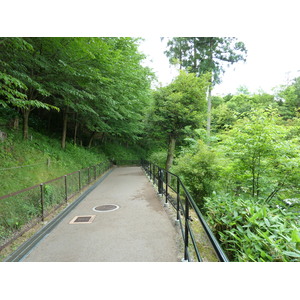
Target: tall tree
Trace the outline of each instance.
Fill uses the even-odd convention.
[[[60,38],[0,38],[0,82],[1,86],[0,95],[0,106],[8,105],[16,107],[23,112],[24,126],[24,138],[28,137],[28,124],[29,114],[33,108],[59,108],[61,113],[56,115],[57,120],[61,120],[61,124],[57,128],[62,129],[61,147],[65,149],[69,123],[76,117],[76,129],[80,120],[82,132],[89,137],[89,146],[95,137],[109,136],[128,141],[135,141],[139,139],[142,133],[144,124],[143,119],[145,109],[149,104],[150,85],[152,74],[149,69],[140,65],[145,56],[138,51],[138,38],[117,37],[109,38],[94,38],[90,37],[78,38]]]
[[[28,139],[28,121],[30,112],[36,108],[53,109],[57,109],[57,107],[44,103],[44,99],[51,94],[46,90],[42,80],[41,73],[50,66],[38,55],[38,49],[34,48],[32,44],[23,38],[0,38],[0,45],[1,49],[0,56],[0,75],[2,91],[0,93],[2,106],[9,105],[17,108],[22,112],[23,120],[23,135],[24,139]]]
[[[277,92],[276,90],[276,97],[280,106],[280,111],[282,115],[283,115],[285,119],[290,119],[299,115],[300,109],[300,77],[296,77],[298,78],[293,79],[291,83],[287,85],[281,86],[279,88]]]
[[[205,73],[211,73],[210,83],[207,94],[207,134],[210,135],[211,121],[211,109],[212,105],[211,100],[211,93],[214,85],[221,82],[221,76],[225,71],[225,66],[240,61],[245,61],[245,55],[247,51],[243,42],[237,41],[237,38],[227,37],[176,37],[168,41],[168,49],[165,53],[169,58],[171,63],[177,60],[179,60],[181,66],[190,72],[195,73],[199,76]]]
[[[197,128],[200,123],[200,118],[199,114],[203,109],[205,105],[205,95],[208,84],[208,76],[203,75],[198,78],[193,74],[186,73],[185,71],[181,71],[179,75],[171,84],[166,87],[163,87],[156,91],[154,95],[155,102],[154,121],[167,135],[168,139],[168,153],[166,163],[166,169],[169,170],[172,165],[174,156],[175,147],[177,139],[184,135],[184,130],[188,125],[192,128]]]

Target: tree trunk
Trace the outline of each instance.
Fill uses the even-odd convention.
[[[210,144],[209,137],[210,139],[211,127],[211,111],[212,105],[211,100],[211,96],[213,81],[213,48],[212,50],[213,44],[213,38],[210,38],[210,47],[209,60],[210,66],[211,76],[209,84],[207,99],[208,108],[207,111],[207,130],[208,144]]]
[[[26,140],[28,139],[28,123],[30,111],[30,109],[23,109],[23,135],[23,139]]]
[[[193,52],[194,64],[194,68],[193,72],[197,74],[197,65],[196,50],[196,39],[194,36],[193,41]]]
[[[166,170],[169,171],[173,163],[173,161],[175,149],[176,140],[175,137],[171,136],[170,135],[169,140],[168,151],[166,163]]]
[[[77,141],[77,135],[78,127],[78,123],[77,118],[75,122],[74,135],[74,145],[76,145]]]
[[[179,58],[180,70],[182,70],[182,43],[183,42],[179,41],[179,49],[180,47],[179,52]]]
[[[51,130],[51,123],[52,119],[51,121],[52,117],[52,114],[50,110],[48,114],[47,113],[48,117],[48,122],[47,126],[49,133]]]
[[[67,130],[68,114],[68,109],[66,109],[63,114],[63,127],[62,136],[61,145],[62,149],[65,149],[66,145],[66,138]]]
[[[94,131],[91,136],[89,141],[88,148],[91,148],[92,144],[93,141],[96,134],[96,132]]]
[[[207,102],[207,132],[208,142],[209,140],[209,139],[211,131],[211,110],[212,106],[211,99],[212,86],[211,82],[208,89]]]

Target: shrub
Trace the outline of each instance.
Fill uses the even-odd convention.
[[[228,196],[218,196],[214,196],[206,199],[205,205],[208,222],[224,248],[229,257],[233,261],[300,261],[300,233],[298,232],[299,222],[295,214],[275,207],[271,207],[267,205],[257,205],[253,199],[232,198]]]
[[[159,150],[152,153],[151,154],[148,158],[148,160],[157,165],[161,167],[161,168],[165,168],[166,164],[167,155],[167,151],[165,150]]]
[[[172,171],[180,176],[184,182],[192,196],[194,198],[200,209],[202,209],[203,205],[204,197],[210,196],[215,189],[217,180],[219,176],[219,170],[220,162],[217,157],[217,154],[209,149],[210,148],[201,141],[198,141],[197,144],[188,151],[182,154],[176,161],[176,166],[172,167]]]

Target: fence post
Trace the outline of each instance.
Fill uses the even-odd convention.
[[[65,188],[65,200],[67,203],[68,199],[68,192],[67,179],[67,175],[64,176]]]
[[[154,181],[155,175],[154,170],[154,166],[151,162],[150,165],[150,167],[152,180],[153,185],[155,182]]]
[[[79,185],[79,192],[81,189],[81,172],[79,169],[78,173]]]
[[[189,201],[187,195],[185,198],[185,228],[184,245],[185,246],[184,253],[184,261],[188,261],[188,248],[189,238],[188,240],[189,232],[188,228],[189,216]]]
[[[40,186],[40,190],[41,198],[40,196],[41,204],[41,218],[44,223],[44,192],[43,183],[41,183]]]

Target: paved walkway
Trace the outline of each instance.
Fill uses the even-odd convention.
[[[174,223],[166,211],[151,184],[140,167],[118,167],[63,219],[22,261],[31,262],[57,261],[64,262],[93,262],[175,262],[180,260],[180,256],[178,244],[179,238]],[[88,224],[68,224],[75,216],[95,215],[94,221]],[[96,212],[92,208],[107,204],[119,205],[119,209],[108,212]]]

